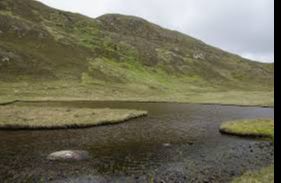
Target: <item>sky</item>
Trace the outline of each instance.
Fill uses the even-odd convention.
[[[243,57],[263,62],[274,62],[274,0],[78,0],[39,0],[52,7],[59,9],[83,14],[95,18],[107,13],[115,13],[138,16],[157,24],[165,28],[176,30],[201,40],[208,44],[218,47],[222,49],[242,56]]]

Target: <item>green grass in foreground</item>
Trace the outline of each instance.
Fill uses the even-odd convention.
[[[134,118],[146,115],[148,112],[143,111],[120,109],[93,109],[85,108],[81,109],[75,108],[62,108],[40,107],[29,107],[7,106],[0,106],[0,129],[43,129],[66,128],[70,128],[89,127],[97,125],[118,123]]]
[[[233,180],[232,183],[273,183],[274,181],[274,166],[272,165],[270,166],[262,169],[262,170],[255,172],[248,172],[246,173],[242,176]]]
[[[274,139],[274,121],[269,119],[257,119],[253,120],[242,120],[227,122],[223,123],[220,127],[220,132],[224,133],[229,134],[240,136],[262,137],[267,138]]]

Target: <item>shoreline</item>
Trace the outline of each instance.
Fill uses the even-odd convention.
[[[117,102],[136,103],[160,103],[180,104],[184,104],[203,105],[213,105],[224,106],[243,107],[252,107],[269,108],[274,109],[275,106],[273,105],[259,105],[241,104],[233,104],[215,103],[211,103],[205,102],[207,103],[201,102],[203,103],[197,102],[199,103],[193,102],[188,102],[170,101],[162,101],[136,100],[91,100],[75,99],[71,99],[67,100],[68,99],[64,100],[14,100],[6,102],[0,103],[0,106],[11,105],[11,104],[20,103],[31,103],[52,102]]]

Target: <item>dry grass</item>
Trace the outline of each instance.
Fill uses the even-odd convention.
[[[17,100],[37,101],[48,100],[52,101],[63,100],[71,101],[76,100],[89,100],[94,101],[98,100],[120,101],[118,100],[127,101],[136,101],[159,102],[170,102],[193,103],[223,104],[253,106],[274,106],[274,92],[270,92],[262,91],[258,92],[248,91],[226,91],[222,92],[210,89],[206,90],[194,90],[184,87],[175,91],[165,90],[162,91],[150,89],[137,85],[131,86],[127,88],[121,86],[114,88],[114,86],[108,85],[108,88],[104,86],[96,86],[78,87],[73,83],[68,84],[65,86],[61,82],[49,84],[41,85],[37,83],[26,86],[12,85],[8,83],[4,84],[0,82],[0,104],[6,102]]]
[[[236,135],[241,136],[261,137],[270,138],[270,139],[274,139],[274,121],[270,119],[256,119],[254,120],[242,120],[227,122],[222,124],[220,128],[220,131],[223,133]]]
[[[143,111],[120,109],[108,109],[72,108],[62,108],[40,107],[30,107],[8,106],[0,106],[0,129],[48,129],[71,128],[76,128],[89,127],[99,125],[120,123],[130,119],[142,116],[147,115],[147,112]]]

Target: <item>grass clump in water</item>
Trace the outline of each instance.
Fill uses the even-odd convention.
[[[130,119],[138,117],[147,115],[146,111],[131,110],[123,109],[105,109],[75,108],[64,108],[42,107],[34,107],[12,106],[0,106],[0,129],[49,129],[72,128],[79,128],[96,126],[97,125],[114,124],[126,121]]]
[[[253,120],[242,120],[227,122],[223,123],[220,127],[220,132],[224,133],[229,134],[240,136],[260,137],[274,139],[274,121],[270,119],[255,119]]]
[[[236,178],[231,182],[234,183],[273,183],[274,181],[274,166],[272,165],[270,166],[262,169],[262,170],[255,172],[248,172],[246,173],[242,176],[238,178]]]

